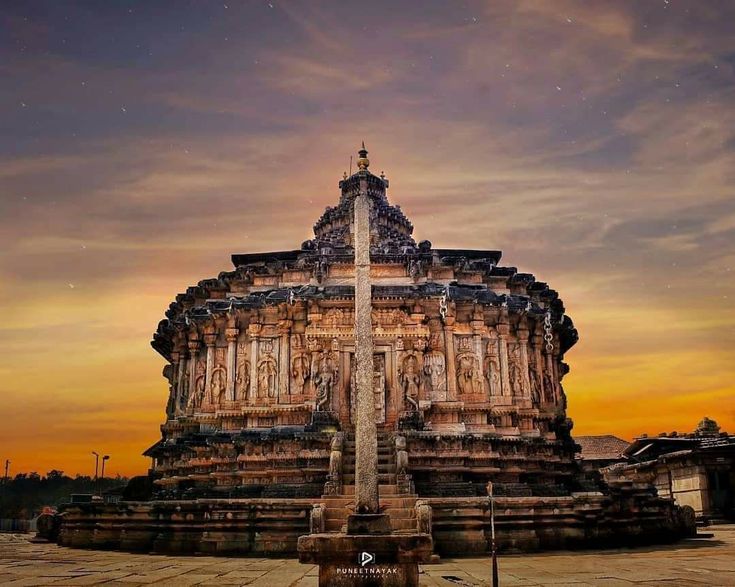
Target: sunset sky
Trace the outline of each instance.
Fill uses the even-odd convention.
[[[532,273],[558,290],[580,333],[580,342],[566,355],[572,371],[564,381],[575,434],[613,433],[629,439],[643,432],[690,431],[705,414],[735,433],[735,62],[735,3],[697,0],[593,1],[237,2],[80,2],[0,1],[0,460],[11,459],[10,471],[94,472],[93,450],[110,454],[109,473],[144,474],[149,462],[139,454],[158,439],[167,395],[162,358],[149,347],[151,335],[172,298],[191,284],[231,268],[229,254],[298,248],[323,210],[338,201],[338,182],[362,139],[370,150],[371,168],[390,177],[389,197],[413,220],[417,240],[429,238],[435,246],[501,249],[504,263]]]

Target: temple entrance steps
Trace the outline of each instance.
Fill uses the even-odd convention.
[[[415,507],[417,499],[417,494],[398,494],[396,486],[380,485],[379,489],[381,512],[389,514],[392,530],[396,532],[415,532],[417,525]],[[354,485],[353,490],[351,494],[335,496],[322,496],[321,501],[326,507],[324,528],[326,532],[346,532],[347,517],[354,511],[355,500],[354,495]]]
[[[402,493],[396,479],[396,450],[392,431],[379,431],[377,432],[378,440],[378,456],[379,496],[381,511],[390,515],[392,531],[399,533],[416,531],[417,524],[415,507],[418,496],[413,493]],[[345,434],[342,458],[342,491],[340,495],[323,495],[320,501],[325,505],[325,532],[346,532],[347,517],[354,512],[355,500],[355,444],[354,432]]]

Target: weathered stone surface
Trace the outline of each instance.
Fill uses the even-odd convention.
[[[418,563],[430,563],[432,551],[431,535],[415,533],[410,535],[394,534],[375,536],[317,534],[300,537],[298,545],[300,562],[319,564],[319,587],[365,585],[391,587],[410,587],[418,585]],[[375,558],[366,564],[361,564],[363,552]]]
[[[167,552],[294,554],[298,535],[307,533],[313,504],[326,504],[316,528],[345,531],[349,514],[378,513],[378,498],[390,505],[391,530],[408,532],[417,530],[416,497],[425,497],[433,515],[421,514],[423,529],[431,525],[438,552],[485,552],[488,547],[487,481],[493,481],[498,499],[498,541],[502,548],[532,549],[616,542],[627,530],[645,539],[674,538],[683,534],[677,511],[640,485],[606,487],[595,475],[586,475],[574,460],[575,449],[562,381],[568,370],[564,355],[577,341],[577,333],[555,290],[514,268],[499,266],[500,251],[437,249],[428,241],[414,242],[413,227],[399,207],[387,202],[388,181],[364,169],[340,182],[340,202],[328,208],[314,226],[314,237],[295,250],[233,255],[234,269],[198,283],[176,297],[154,335],[152,345],[165,359],[169,394],[161,440],[144,453],[152,459],[151,502],[133,501],[140,493],[131,491],[122,504],[67,507],[59,533],[61,544]],[[342,432],[341,450],[335,450],[333,438]]]

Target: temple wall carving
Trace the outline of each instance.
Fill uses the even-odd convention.
[[[372,313],[376,348],[376,407],[380,423],[395,427],[403,414],[419,412],[432,430],[501,431],[544,435],[537,416],[557,410],[560,400],[558,354],[545,348],[541,317],[515,316],[503,308],[452,303],[451,315],[442,317],[437,304],[406,299],[380,301]],[[236,422],[286,424],[306,424],[314,411],[336,413],[344,426],[349,427],[353,418],[352,377],[354,311],[350,299],[284,303],[265,308],[227,311],[182,328],[175,340],[176,351],[165,374],[171,387],[167,412],[170,418],[207,416],[231,421],[227,428],[236,428]],[[514,418],[498,412],[500,408],[513,410]]]

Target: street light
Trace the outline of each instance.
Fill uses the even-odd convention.
[[[94,478],[95,482],[97,481],[98,477],[98,476],[99,454],[97,452],[93,451],[92,452],[92,453],[95,457],[95,473]]]
[[[110,456],[108,455],[104,455],[102,459],[102,465],[101,476],[102,480],[104,480],[105,470],[105,462],[110,459]]]

